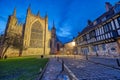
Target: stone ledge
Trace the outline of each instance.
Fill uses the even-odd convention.
[[[64,62],[58,58],[58,61],[62,64],[63,64],[65,73],[67,73],[68,77],[69,75],[70,80],[79,80],[72,72],[64,63]],[[62,62],[63,62],[63,63],[62,63]]]
[[[64,63],[65,72],[67,72],[70,78],[70,80],[79,80],[72,72]]]

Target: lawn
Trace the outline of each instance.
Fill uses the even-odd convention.
[[[38,75],[40,68],[42,68],[42,70],[48,61],[48,59],[46,58],[42,59],[34,57],[22,57],[20,58],[13,58],[4,60],[0,60],[0,80],[35,80]]]

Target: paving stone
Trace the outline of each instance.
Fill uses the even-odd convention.
[[[50,58],[50,60],[47,67],[45,72],[44,72],[42,80],[70,80],[66,73],[63,71],[62,73],[62,65],[59,61],[58,62],[56,58]]]
[[[58,75],[60,74],[61,68],[61,63],[56,60],[58,59],[54,58],[51,58],[49,62],[45,72],[43,76],[42,80],[56,80]]]
[[[86,60],[76,59],[77,60],[69,58],[65,58],[63,59],[65,63],[68,67],[76,76],[79,80],[120,80],[120,70],[118,70],[108,67],[98,64],[95,64],[90,62]]]
[[[92,61],[106,65],[111,66],[116,68],[120,68],[117,63],[116,59],[118,59],[119,60],[119,64],[120,62],[120,57],[115,58],[117,57],[109,57],[105,56],[107,57],[103,56],[97,56],[99,57],[95,56],[89,56],[89,60]]]

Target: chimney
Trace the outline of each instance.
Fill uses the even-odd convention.
[[[108,3],[110,2],[105,2],[106,10],[107,11],[108,11],[112,8],[112,4]]]
[[[92,25],[92,21],[90,20],[88,20],[88,26],[91,25]]]

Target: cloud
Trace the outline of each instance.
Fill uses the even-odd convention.
[[[57,35],[61,37],[69,37],[67,38],[71,37],[71,28],[69,24],[64,24],[64,27],[59,27],[61,28],[57,29]]]
[[[61,28],[59,32],[57,34],[58,36],[63,37],[67,37],[71,35],[70,31],[66,30],[65,31],[63,27],[63,29]]]

